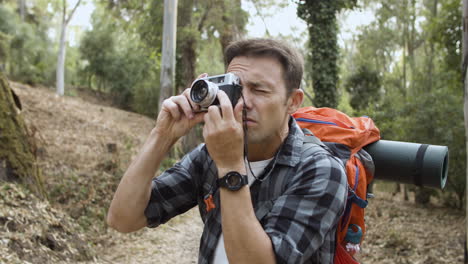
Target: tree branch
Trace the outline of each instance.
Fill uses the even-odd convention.
[[[256,2],[254,1],[252,1],[252,3],[254,6],[256,10],[258,16],[259,16],[263,23],[265,28],[265,32],[267,36],[271,36],[268,29],[265,19],[265,17],[261,12],[259,7],[258,7]]]
[[[63,0],[62,3],[63,3],[62,8],[63,8],[62,17],[62,23],[65,24],[66,20],[66,10],[67,4],[66,0]]]
[[[80,4],[81,2],[81,0],[78,0],[74,7],[70,13],[68,17],[65,22],[67,24],[68,24],[73,16],[74,13]],[[64,13],[65,15],[65,10]],[[63,0],[65,1],[67,0]]]
[[[209,11],[211,10],[212,6],[210,3],[206,8],[206,9],[198,24],[198,28],[199,32],[201,32],[204,26],[204,24],[208,16]]]

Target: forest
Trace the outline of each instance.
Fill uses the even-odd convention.
[[[164,1],[148,0],[0,0],[0,263],[54,263],[63,262],[104,263],[194,263],[198,258],[198,244],[203,226],[196,209],[177,217],[156,231],[146,229],[130,235],[119,234],[107,226],[105,219],[113,194],[122,176],[139,150],[155,123],[160,101]],[[375,198],[370,200],[366,215],[369,232],[362,246],[360,263],[462,263],[465,239],[466,175],[466,145],[463,109],[462,36],[462,1],[458,0],[193,0],[178,0],[176,36],[175,73],[172,95],[181,94],[200,73],[221,74],[225,69],[223,51],[231,41],[253,36],[248,27],[255,17],[264,22],[265,36],[285,40],[301,51],[305,59],[305,71],[302,87],[306,94],[303,106],[336,108],[350,116],[369,116],[380,130],[382,139],[447,146],[449,150],[448,180],[443,190],[375,179]],[[296,9],[293,15],[307,25],[302,32],[277,32],[265,21],[275,13],[281,13],[292,6]],[[203,141],[201,127],[197,126],[179,142],[164,161],[160,172],[170,167],[186,153]],[[350,16],[358,13],[371,15],[370,22],[357,26],[348,38],[342,38]],[[87,27],[70,23],[86,5],[94,7]]]

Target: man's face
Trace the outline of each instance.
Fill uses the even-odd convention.
[[[240,77],[243,88],[244,104],[247,110],[247,120],[245,120],[248,130],[248,144],[269,143],[278,138],[282,139],[282,134],[287,133],[288,111],[290,102],[286,95],[286,86],[283,77],[283,70],[282,66],[276,59],[268,57],[250,57],[240,56],[233,59],[229,65],[227,71],[235,74]]]

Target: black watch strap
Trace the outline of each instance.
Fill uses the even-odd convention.
[[[248,180],[247,175],[243,175],[236,171],[231,171],[221,178],[217,178],[217,183],[219,187],[226,188],[229,190],[233,191],[237,191],[243,187],[243,186],[248,184]]]

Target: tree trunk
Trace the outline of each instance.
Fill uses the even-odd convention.
[[[462,73],[464,77],[464,115],[465,131],[466,151],[468,154],[468,73],[467,69],[468,61],[468,0],[463,0],[463,19],[462,23],[463,27],[462,52]],[[468,167],[467,165],[466,170],[465,199],[465,213],[468,217]],[[465,234],[465,263],[468,263],[468,232],[466,231]],[[468,230],[468,221],[465,221],[465,229]],[[466,155],[467,161],[468,163],[468,155]]]
[[[415,0],[412,0],[410,9],[411,11],[410,21],[411,23],[411,30],[410,41],[408,45],[408,55],[410,63],[411,77],[411,84],[414,84],[414,81],[416,73],[415,64],[414,51],[417,47],[415,38],[416,32],[415,26],[416,18],[416,5]],[[428,90],[416,90],[414,86],[412,88],[412,93],[414,97],[421,93],[429,93],[432,88],[432,78],[434,50],[434,43],[430,40],[430,54],[428,60],[428,65],[429,69],[427,79],[428,77],[430,85],[424,88]],[[419,204],[428,204],[430,201],[430,197],[434,194],[433,190],[426,187],[417,187],[415,191],[415,202]],[[430,20],[435,20],[437,15],[437,8],[438,0],[433,0],[431,8],[431,14]],[[431,130],[429,130],[430,138],[434,138],[435,136]]]
[[[224,12],[222,16],[222,28],[220,28],[220,41],[223,54],[225,50],[230,43],[240,38],[245,25],[243,24],[238,25],[235,21],[236,19],[231,12]],[[236,0],[234,1],[227,1],[229,2],[222,1],[222,8],[228,10],[232,10],[241,6],[241,0]],[[224,66],[227,68],[227,65]]]
[[[203,141],[202,137],[201,137],[199,132],[201,128],[198,124],[192,129],[190,130],[188,134],[183,137],[182,142],[182,150],[184,154],[187,153],[194,148]],[[194,57],[193,63],[185,64],[187,67],[184,73],[185,78],[184,81],[188,84],[186,87],[191,84],[195,77],[195,59],[196,53],[194,48],[195,44],[186,43],[185,49],[183,53],[187,55],[187,57]],[[178,92],[180,93],[184,90],[182,89]]]
[[[162,102],[173,95],[174,91],[175,60],[176,41],[177,7],[177,0],[164,0],[164,21],[163,30],[162,53],[161,63],[160,88],[160,96],[158,106],[158,112],[160,111],[162,106]]]
[[[5,72],[7,69],[6,70],[6,65],[9,55],[9,45],[8,36],[5,34],[1,32],[0,33],[0,70],[1,72]]]
[[[198,32],[202,32],[202,31],[210,6],[207,6],[204,14],[197,23],[194,22],[193,11],[197,4],[200,5],[200,3],[196,3],[192,0],[184,0],[179,3],[178,34],[178,44],[177,51],[178,55],[177,62],[177,93],[180,94],[188,87],[189,87],[195,78],[196,72],[195,74],[197,52],[196,51],[198,43]],[[201,129],[200,125],[197,125],[186,134],[182,139],[181,154],[187,153],[200,144],[203,140],[199,132]]]
[[[334,3],[329,5],[328,1],[299,1],[298,10],[298,15],[307,22],[309,34],[310,38],[308,42],[310,60],[311,64],[311,70],[312,84],[315,95],[313,103],[314,107],[326,107],[335,108],[338,106],[339,96],[337,88],[338,78],[338,64],[339,52],[337,38],[338,28],[336,15],[340,10],[335,1],[330,1]]]
[[[195,77],[196,57],[197,37],[200,31],[195,31],[195,27],[193,21],[193,9],[195,8],[195,4],[193,0],[183,0],[178,3],[177,34],[177,49],[176,56],[177,54],[176,64],[176,82],[177,94],[182,93],[191,83]]]
[[[466,150],[468,154],[468,82],[468,80],[467,82],[468,76],[468,72],[466,69],[466,62],[464,62],[465,66],[464,67],[464,94],[464,114],[465,130]],[[465,196],[466,194],[465,201],[465,212],[468,217],[468,167],[467,165],[466,178],[466,183]],[[465,243],[465,263],[468,263],[468,231],[466,232]],[[464,0],[464,10],[466,11],[467,15],[464,19],[464,24],[468,24],[468,4],[468,0]],[[466,222],[466,230],[468,230],[468,221],[464,221]],[[468,31],[468,30],[464,29],[464,33],[465,35]],[[466,161],[468,164],[468,155],[467,156],[467,161]],[[468,43],[464,42],[464,46]],[[468,47],[467,47],[463,49],[465,51]],[[463,60],[466,60],[466,56],[465,59]]]
[[[57,62],[56,77],[56,87],[58,95],[63,96],[64,94],[65,65],[66,51],[66,29],[76,10],[80,4],[82,0],[78,0],[73,8],[67,18],[67,1],[63,0],[62,21],[61,28],[61,32],[59,46],[59,50]]]
[[[428,77],[427,88],[428,92],[432,92],[433,75],[434,65],[434,56],[435,52],[434,43],[433,41],[430,41],[429,47],[430,49],[429,53],[428,72],[427,79]],[[431,20],[434,21],[437,17],[437,12],[438,0],[434,0],[432,3],[431,10]]]
[[[403,49],[403,90],[407,95],[407,66],[406,68],[407,60],[407,55],[406,50],[407,52],[408,32],[407,16],[406,14],[407,6],[407,2],[406,0],[403,2],[405,13],[404,20],[403,27],[404,25],[403,34],[403,41],[402,45]]]
[[[57,94],[61,96],[65,95],[64,94],[64,77],[65,67],[66,45],[66,29],[67,25],[65,19],[62,22],[60,38],[59,46],[59,50],[57,63],[56,78],[56,82]]]
[[[408,59],[409,66],[410,72],[410,78],[408,78],[410,83],[410,88],[414,95],[417,95],[419,91],[417,91],[414,84],[415,84],[414,80],[415,80],[416,73],[415,64],[415,57],[414,55],[416,47],[415,39],[416,37],[416,32],[415,25],[416,13],[415,9],[416,1],[412,0],[410,4],[409,11],[409,17],[407,17],[409,23],[407,31],[408,31],[407,43]]]
[[[25,18],[25,0],[18,0],[19,13],[21,18],[21,21],[24,22]]]
[[[42,198],[46,197],[40,172],[36,164],[36,160],[32,151],[30,138],[27,133],[27,129],[22,117],[18,112],[13,99],[11,89],[8,82],[1,72],[0,74],[0,181],[17,182],[25,184],[33,193]]]

